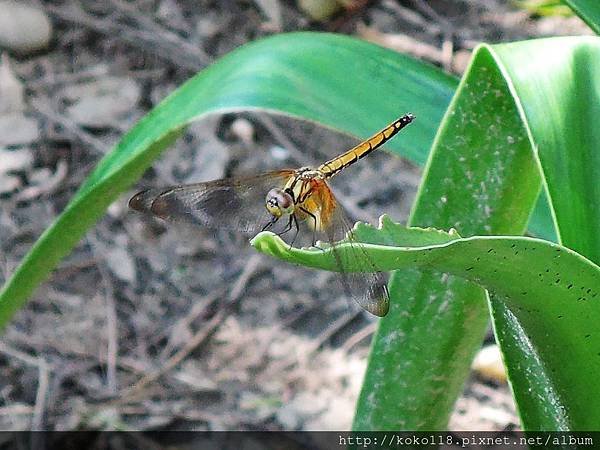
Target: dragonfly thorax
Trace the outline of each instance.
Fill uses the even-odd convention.
[[[308,167],[303,167],[295,171],[293,176],[289,179],[283,188],[273,188],[267,194],[265,201],[266,208],[273,217],[279,218],[285,215],[290,215],[294,213],[296,205],[301,204],[309,197],[312,189],[312,180],[321,180],[325,178],[322,172]]]
[[[296,180],[324,179],[324,173],[319,170],[308,167],[304,167],[295,171],[295,176]]]

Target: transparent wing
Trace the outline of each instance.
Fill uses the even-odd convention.
[[[389,295],[383,273],[377,271],[375,265],[362,244],[355,239],[348,220],[343,209],[336,200],[327,184],[323,182],[318,185],[312,195],[316,195],[316,202],[320,207],[321,226],[322,230],[318,232],[332,245],[332,250],[340,270],[339,278],[347,295],[355,300],[362,308],[375,315],[382,317],[386,315],[389,309]],[[347,238],[348,245],[343,250],[337,247],[336,242]],[[350,270],[359,268],[360,272]]]
[[[253,233],[259,232],[272,218],[265,208],[265,196],[271,188],[282,187],[290,177],[294,175],[294,170],[281,170],[250,177],[228,178],[208,182],[162,188],[147,189],[136,194],[129,200],[129,206],[133,209],[141,212],[148,213],[169,221],[180,221],[208,227]]]

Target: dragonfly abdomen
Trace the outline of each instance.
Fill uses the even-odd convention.
[[[339,156],[330,160],[319,166],[317,170],[323,173],[326,178],[331,177],[343,169],[369,154],[381,146],[414,120],[414,116],[410,113],[401,117],[365,141],[361,143]]]

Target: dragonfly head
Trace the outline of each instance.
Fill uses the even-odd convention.
[[[292,196],[287,192],[278,188],[272,188],[267,194],[265,202],[266,208],[271,215],[277,218],[279,218],[284,215],[292,214],[294,210],[294,201]]]

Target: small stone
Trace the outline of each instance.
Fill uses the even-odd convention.
[[[0,174],[4,174],[10,172],[25,171],[31,168],[34,161],[34,157],[32,151],[28,149],[9,150],[0,148]]]
[[[288,159],[290,155],[288,150],[281,146],[275,145],[270,147],[268,151],[269,151],[270,157],[278,161],[284,161]]]
[[[29,54],[47,48],[52,35],[52,25],[46,13],[41,9],[33,6],[14,1],[9,0],[0,2],[0,46],[17,53],[22,54]]]
[[[244,118],[236,118],[230,127],[232,133],[240,140],[247,145],[252,145],[254,138],[254,128],[251,122]]]
[[[318,21],[324,21],[328,19],[340,9],[341,5],[335,0],[298,0],[298,7],[312,19]]]
[[[6,114],[0,115],[0,146],[17,146],[31,143],[35,141],[39,138],[39,126],[37,120],[25,116],[21,113],[8,113]]]
[[[268,23],[262,25],[263,29],[274,31],[281,31],[283,27],[283,21],[281,7],[279,0],[255,0],[255,2],[269,21]]]
[[[0,115],[5,113],[16,112],[20,112],[25,109],[24,96],[24,90],[23,83],[16,76],[12,68],[7,53],[0,56]]]
[[[478,375],[487,380],[503,384],[507,382],[507,377],[499,347],[496,345],[491,345],[481,349],[473,361],[472,368]]]
[[[290,430],[294,430],[298,429],[301,424],[302,418],[298,413],[298,411],[290,404],[286,404],[279,409],[276,414],[277,421],[282,425],[283,429]]]
[[[0,194],[6,194],[14,191],[18,189],[22,184],[20,178],[16,176],[3,174],[0,173]]]
[[[207,11],[204,15],[200,16],[196,24],[196,31],[200,38],[204,39],[208,39],[214,37],[222,28],[223,23],[223,19],[217,14],[213,12]]]
[[[114,275],[123,281],[131,283],[135,280],[136,274],[136,269],[135,264],[131,256],[124,247],[125,246],[117,244],[118,245],[106,249],[105,256],[107,265]]]
[[[346,398],[332,397],[328,399],[328,405],[326,410],[319,416],[313,418],[305,423],[305,429],[308,429],[318,431],[329,431],[349,429],[351,427],[354,411],[354,406],[353,402]]]

